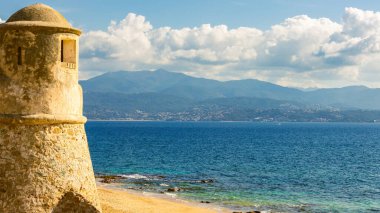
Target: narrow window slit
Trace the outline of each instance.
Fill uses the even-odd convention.
[[[65,41],[61,40],[61,62],[64,62],[64,42]]]
[[[22,48],[20,47],[18,47],[18,65],[22,65],[23,61],[22,63]]]

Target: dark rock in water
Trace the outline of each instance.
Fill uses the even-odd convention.
[[[159,175],[155,177],[158,177],[156,178],[162,179],[166,178],[166,176],[160,175]]]
[[[110,183],[114,182],[114,179],[106,178],[103,179],[99,181],[102,183]]]
[[[127,189],[138,191],[142,191],[145,189],[142,187],[127,187]]]
[[[201,201],[201,203],[212,203],[209,201]]]
[[[100,178],[101,179],[100,182],[103,183],[112,183],[116,182],[121,179],[125,179],[124,177],[116,175],[98,175],[100,176],[96,176],[96,178]]]
[[[125,177],[118,175],[97,175],[94,177],[99,178],[108,178],[121,179],[125,179]]]
[[[250,212],[245,212],[248,213],[261,213],[261,211],[248,211]]]
[[[170,192],[177,192],[181,191],[181,189],[177,187],[172,187],[174,188],[168,188],[167,191]]]
[[[215,181],[211,179],[205,179],[207,180],[202,180],[199,182],[204,183],[212,183]]]

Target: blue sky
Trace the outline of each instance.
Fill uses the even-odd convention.
[[[380,3],[374,0],[258,0],[195,0],[189,1],[167,0],[91,0],[77,0],[53,1],[41,0],[40,2],[51,6],[60,12],[76,27],[82,29],[80,60],[80,76],[83,80],[109,71],[128,70],[132,71],[151,70],[162,68],[195,76],[223,80],[254,78],[286,86],[299,87],[339,87],[351,85],[365,85],[371,87],[380,87]],[[0,10],[0,19],[4,21],[14,12],[23,7],[37,2],[29,0],[3,1]]]
[[[326,17],[336,21],[340,21],[344,7],[354,7],[366,10],[380,10],[380,2],[373,0],[275,0],[194,0],[188,1],[166,0],[83,0],[47,1],[18,0],[14,1],[3,2],[0,11],[0,17],[5,19],[20,8],[37,2],[47,4],[58,10],[66,16],[75,25],[87,30],[102,29],[106,28],[111,20],[120,20],[126,16],[130,12],[143,15],[156,27],[166,26],[170,26],[174,28],[198,26],[205,23],[209,23],[213,25],[225,24],[230,27],[237,27],[244,26],[265,29],[289,17],[305,14],[313,18]]]

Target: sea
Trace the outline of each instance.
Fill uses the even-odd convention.
[[[380,124],[344,123],[263,123],[241,122],[139,122],[91,121],[86,124],[86,128],[93,165],[96,174],[120,175],[124,178],[119,187],[144,191],[162,193],[175,186],[182,190],[174,193],[178,198],[198,202],[205,202],[240,210],[255,210],[269,212],[380,212]]]

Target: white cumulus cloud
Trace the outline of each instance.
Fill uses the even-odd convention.
[[[213,26],[205,24],[198,27],[174,29],[170,27],[154,28],[143,16],[130,13],[122,20],[118,22],[112,21],[107,30],[91,31],[84,34],[81,39],[81,77],[89,77],[104,72],[119,70],[137,70],[162,68],[191,75],[222,80],[250,78],[255,78],[281,84],[287,86],[312,87],[332,87],[356,84],[361,84],[374,87],[380,87],[380,75],[378,71],[380,64],[380,12],[366,11],[354,8],[346,8],[341,23],[335,22],[327,18],[312,18],[302,15],[289,18],[265,31],[255,28],[242,27],[231,29],[224,25]]]

